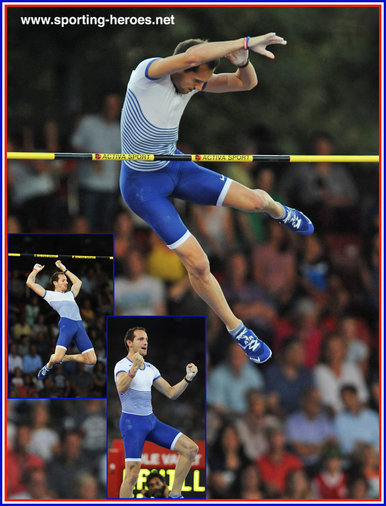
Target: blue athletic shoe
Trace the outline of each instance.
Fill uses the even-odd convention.
[[[244,326],[240,331],[234,338],[239,345],[245,352],[249,358],[251,360],[256,363],[263,363],[269,360],[272,355],[272,351],[264,342],[257,338],[253,331]]]
[[[169,498],[174,499],[178,499],[185,498],[181,495],[174,496],[170,494],[168,498],[171,499]]]
[[[289,228],[293,231],[303,235],[308,235],[313,233],[314,227],[310,219],[301,212],[295,209],[286,206],[282,204],[286,213],[284,217],[276,220]]]
[[[40,369],[37,376],[39,380],[43,380],[46,376],[52,369],[53,368],[47,368],[47,364]]]

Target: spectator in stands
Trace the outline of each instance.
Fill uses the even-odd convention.
[[[20,367],[16,367],[14,371],[13,376],[11,379],[10,384],[11,382],[11,387],[13,387],[14,391],[18,393],[17,397],[18,396],[20,396],[20,392],[22,391],[22,387],[24,387],[24,382],[23,371]]]
[[[237,481],[239,482],[239,489],[235,495],[236,498],[247,500],[253,500],[254,501],[264,499],[265,496],[264,487],[258,468],[253,464],[251,464],[241,470],[240,475]]]
[[[71,378],[71,383],[73,387],[75,396],[82,398],[86,398],[90,396],[89,395],[93,385],[93,381],[92,374],[85,369],[85,364],[78,362],[76,365],[76,369]]]
[[[339,329],[345,343],[346,349],[346,353],[345,360],[348,362],[352,362],[359,366],[364,376],[367,374],[369,364],[368,360],[370,352],[368,344],[360,336],[358,320],[353,316],[348,315],[341,319]]]
[[[23,369],[25,373],[30,374],[28,373],[33,373],[40,370],[40,369],[43,365],[42,358],[37,353],[36,346],[32,343],[29,348],[29,353],[23,357]]]
[[[316,234],[312,234],[312,236],[306,237],[304,239],[298,261],[299,281],[300,285],[307,295],[322,307],[325,305],[328,294],[329,282],[329,275],[331,272],[331,263],[325,253],[322,241]]]
[[[225,423],[220,430],[217,439],[213,445],[212,450],[210,453],[209,464],[211,470],[226,473],[231,492],[231,497],[234,497],[234,487],[237,487],[237,478],[242,469],[251,463],[245,453],[235,426],[230,423]]]
[[[93,380],[93,388],[92,395],[96,397],[104,397],[106,394],[106,367],[104,363],[100,361],[98,355],[98,361],[95,365],[92,372]]]
[[[22,336],[26,336],[30,337],[33,335],[33,331],[31,325],[28,324],[26,318],[26,314],[25,310],[24,310],[20,312],[19,319],[18,321],[11,330],[12,334],[12,335],[17,341],[21,341]]]
[[[8,165],[8,192],[10,199],[10,212],[14,214],[23,225],[24,229],[28,231],[55,229],[63,226],[63,218],[61,210],[59,190],[59,177],[62,171],[62,161],[56,166],[55,161],[33,160],[9,160]],[[23,127],[23,140],[16,145],[13,139],[8,139],[8,151],[14,151],[22,150],[31,152],[46,150],[36,148],[34,133],[30,127]]]
[[[300,399],[303,392],[314,385],[312,374],[304,365],[305,357],[304,343],[295,336],[286,340],[281,351],[281,360],[272,363],[264,370],[264,374],[266,383],[266,391],[269,396],[273,395],[276,400],[276,409],[278,414],[291,414],[300,408]]]
[[[28,448],[31,441],[31,428],[26,425],[20,425],[17,430],[13,449],[8,449],[7,454],[7,464],[6,473],[8,497],[20,493],[26,490],[25,484],[23,482],[23,478],[34,470],[44,470],[44,460],[30,452]]]
[[[16,368],[23,370],[23,362],[21,357],[17,352],[17,346],[15,342],[11,342],[9,345],[8,364],[8,370],[9,374],[14,372]]]
[[[120,161],[91,161],[85,160],[77,163],[77,170],[79,185],[79,201],[81,214],[87,218],[93,232],[110,231],[118,199],[117,197]],[[109,93],[104,97],[100,114],[96,115],[86,115],[81,119],[72,136],[72,143],[76,151],[86,152],[119,153],[121,149],[119,119],[121,104],[121,99],[117,94]]]
[[[346,351],[343,339],[338,333],[333,333],[326,337],[323,343],[322,359],[322,363],[318,364],[314,370],[315,380],[315,384],[321,395],[322,403],[331,410],[332,413],[337,413],[342,410],[343,406],[341,399],[340,392],[341,387],[346,384],[356,385],[360,402],[364,403],[368,400],[369,394],[360,369],[354,363],[345,361],[345,355]]]
[[[96,479],[91,472],[81,471],[78,475],[75,480],[74,487],[74,498],[82,500],[102,499],[106,498],[98,491],[98,483]]]
[[[132,249],[129,253],[126,259],[126,276],[120,276],[115,279],[115,310],[116,314],[161,315],[166,313],[165,289],[162,282],[156,278],[145,274],[145,267],[143,258],[141,254],[138,250]]]
[[[363,444],[371,444],[377,450],[379,446],[379,418],[377,413],[363,406],[359,398],[357,389],[355,385],[345,384],[340,388],[341,397],[344,409],[337,414],[335,421],[335,428],[339,444],[345,456],[350,455],[352,456],[361,454]]]
[[[278,424],[279,420],[276,416],[272,415],[267,412],[267,395],[261,390],[253,389],[248,391],[246,395],[247,403],[247,410],[245,414],[236,420],[236,426],[246,454],[250,459],[254,461],[268,450],[267,433],[267,429]]]
[[[364,500],[368,500],[369,484],[365,476],[357,473],[349,478],[348,483],[348,490],[347,497],[353,500],[359,501]]]
[[[180,281],[188,275],[181,261],[173,251],[168,248],[164,242],[160,239],[156,233],[152,231],[150,235],[150,246],[151,248],[146,258],[147,271],[149,275],[161,280],[169,286]]]
[[[229,346],[229,353],[227,362],[222,363],[213,369],[208,379],[207,388],[207,401],[209,405],[213,407],[220,413],[236,413],[240,414],[245,412],[247,407],[246,400],[246,394],[251,388],[260,389],[264,388],[264,381],[261,372],[249,360],[243,351],[237,344],[232,342]]]
[[[28,447],[29,451],[42,458],[46,463],[50,461],[59,450],[59,438],[57,432],[50,427],[50,414],[49,407],[44,403],[40,401],[35,401],[32,406],[32,414],[31,427],[32,429],[30,442]]]
[[[10,496],[9,499],[20,499],[49,500],[56,499],[55,495],[47,486],[47,479],[45,471],[42,469],[31,469],[24,474],[22,478],[22,483],[25,488],[24,490]]]
[[[361,473],[366,479],[369,487],[367,493],[367,497],[371,499],[379,499],[380,484],[379,461],[379,456],[378,452],[373,445],[367,444],[363,444],[360,453],[354,461],[355,468],[359,467]]]
[[[297,275],[295,265],[295,254],[294,250],[291,246],[291,239],[287,229],[274,221],[270,220],[267,225],[268,229],[268,238],[264,243],[255,245],[252,258],[253,268],[253,277],[257,284],[276,301],[278,305],[286,307],[294,295],[296,287]]]
[[[330,500],[337,499],[347,499],[347,478],[342,469],[342,456],[339,447],[330,445],[324,448],[322,455],[322,469],[313,480],[312,484],[315,496],[318,499]]]
[[[303,469],[295,469],[287,475],[285,492],[281,495],[283,499],[294,500],[300,501],[308,499],[314,499],[314,495],[311,488],[311,484],[308,477],[306,473]]]
[[[53,376],[47,376],[43,381],[43,387],[38,391],[39,398],[46,398],[55,397],[57,393],[53,379]]]
[[[24,374],[23,379],[23,385],[19,390],[19,396],[22,397],[30,397],[28,398],[38,397],[37,389],[35,383],[36,380],[34,376],[32,379],[32,374]]]
[[[322,411],[321,406],[320,393],[315,389],[308,389],[302,394],[301,403],[301,410],[294,413],[288,417],[286,424],[286,430],[287,440],[295,454],[301,458],[309,473],[311,474],[318,469],[321,453],[324,447],[336,441],[336,437],[333,424],[325,415]]]
[[[227,259],[227,277],[222,286],[224,294],[232,309],[248,327],[251,327],[265,342],[269,343],[272,339],[273,327],[273,323],[276,316],[276,309],[273,299],[260,287],[254,282],[250,280],[249,269],[249,260],[245,254],[237,251],[229,255]]]
[[[359,196],[353,179],[346,166],[335,163],[322,162],[307,164],[299,164],[295,167],[291,167],[286,175],[281,179],[282,185],[280,190],[284,198],[295,206],[300,206],[306,214],[316,218],[316,224],[315,228],[324,231],[332,229],[341,232],[356,231],[358,222],[358,210],[357,205]],[[324,132],[315,133],[312,140],[313,151],[318,155],[333,155],[333,140],[329,134]]]
[[[105,438],[106,432],[106,416],[105,409],[106,405],[104,400],[96,399],[90,399],[86,404],[83,420],[80,424],[80,428],[84,436],[82,443],[82,449],[84,450],[85,454],[90,460],[94,461],[98,455],[104,451],[106,446]]]
[[[65,499],[73,498],[76,481],[80,469],[85,471],[92,469],[94,463],[87,459],[81,450],[82,438],[81,434],[76,431],[65,433],[60,453],[56,458],[51,461],[47,469],[48,478],[58,497]]]
[[[26,317],[26,323],[31,326],[32,329],[34,325],[40,310],[39,309],[39,303],[38,305],[39,300],[37,296],[33,295],[25,307]]]
[[[303,465],[300,459],[285,449],[285,435],[282,427],[279,425],[268,429],[268,438],[269,448],[267,453],[258,458],[256,463],[260,471],[262,479],[267,491],[267,498],[273,499],[282,497],[286,484],[287,478],[290,472],[296,469],[301,469]]]

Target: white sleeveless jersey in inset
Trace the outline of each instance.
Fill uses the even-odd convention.
[[[78,305],[75,301],[74,295],[72,291],[65,292],[65,293],[47,290],[43,298],[44,298],[53,309],[59,313],[60,317],[64,317],[73,320],[77,321],[81,321],[81,317]]]
[[[132,381],[129,389],[122,394],[118,392],[122,407],[122,411],[123,413],[146,416],[152,413],[151,394],[152,383],[162,375],[156,367],[146,361],[144,369],[139,369]],[[114,369],[114,375],[115,383],[117,380],[117,374],[121,372],[128,373],[132,365],[132,361],[126,357],[117,363]]]
[[[180,120],[186,106],[190,99],[198,90],[185,94],[177,93],[169,74],[155,80],[147,76],[147,72],[151,63],[158,58],[150,58],[141,62],[132,73],[127,87],[127,91],[121,115],[121,133],[122,153],[145,154],[151,153],[160,154],[174,154],[176,147]],[[168,161],[148,162],[127,161],[123,162],[130,168],[141,171],[152,171],[161,169],[167,165]]]

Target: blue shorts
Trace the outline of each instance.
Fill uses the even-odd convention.
[[[123,438],[125,451],[125,461],[140,461],[145,440],[153,442],[165,448],[174,449],[175,444],[182,433],[157,419],[153,413],[149,415],[144,416],[122,413],[120,420],[120,430]]]
[[[151,227],[171,249],[178,247],[189,237],[190,233],[169,198],[173,197],[198,204],[221,206],[228,190],[232,180],[216,172],[200,166],[193,162],[173,161],[162,169],[154,171],[140,171],[131,169],[122,162],[120,180],[121,193],[128,207],[148,223]],[[177,149],[175,153],[181,153]]]
[[[93,346],[86,332],[82,321],[78,320],[72,320],[68,318],[62,317],[59,321],[59,337],[56,346],[59,346],[68,349],[73,339],[74,339],[77,347],[80,353],[92,350]]]

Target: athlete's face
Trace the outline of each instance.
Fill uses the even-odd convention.
[[[67,278],[64,274],[60,274],[58,277],[58,281],[54,282],[55,291],[62,292],[66,292],[67,290],[68,282]]]
[[[203,64],[198,67],[197,71],[181,71],[176,73],[171,76],[173,83],[180,94],[186,94],[194,90],[201,90],[206,81],[208,81],[213,74],[213,69],[211,69],[205,64]]]
[[[154,477],[149,481],[147,485],[150,492],[153,497],[163,497],[164,489],[165,489],[165,485],[161,480],[159,477]]]
[[[128,341],[129,349],[134,353],[139,352],[142,356],[146,356],[147,355],[148,345],[148,337],[146,332],[142,330],[135,330],[134,333],[134,338],[132,342]]]

